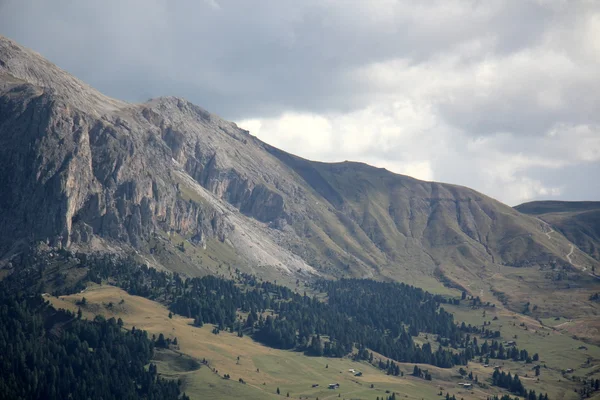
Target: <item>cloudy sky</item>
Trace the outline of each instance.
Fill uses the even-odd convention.
[[[431,0],[409,1],[379,0],[254,0],[108,0],[91,2],[76,0],[0,0],[0,32],[39,52],[52,61],[111,96],[136,102],[163,95],[182,96],[244,127],[264,141],[307,158],[325,161],[358,160],[422,179],[467,185],[512,205],[535,199],[600,200],[600,1],[592,0]]]

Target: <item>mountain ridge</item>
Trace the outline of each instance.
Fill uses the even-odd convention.
[[[596,201],[537,201],[522,204],[515,207],[518,211],[528,214],[534,215],[552,226],[572,242],[580,249],[588,254],[596,260],[600,260],[600,202]]]
[[[0,36],[0,187],[9,189],[0,201],[0,253],[9,256],[17,251],[16,241],[26,246],[41,242],[58,247],[73,247],[88,251],[116,249],[135,252],[150,264],[194,276],[208,273],[219,274],[223,266],[235,267],[267,278],[293,281],[317,275],[327,277],[371,277],[404,281],[438,291],[448,290],[442,283],[494,300],[494,293],[505,293],[511,307],[520,307],[525,293],[547,296],[548,289],[558,287],[553,277],[559,273],[569,277],[582,302],[590,288],[589,278],[566,258],[571,244],[561,233],[547,238],[544,221],[521,213],[472,189],[450,184],[426,182],[360,163],[348,162],[330,164],[306,160],[270,146],[239,127],[181,98],[162,97],[138,104],[125,103],[104,96],[36,54]],[[577,265],[593,267],[599,262],[578,251]],[[556,307],[572,293],[567,291],[544,307]],[[578,312],[593,312],[587,302]],[[514,284],[519,288],[514,295],[509,290]]]

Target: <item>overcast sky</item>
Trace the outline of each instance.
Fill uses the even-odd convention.
[[[600,200],[600,0],[465,0],[461,1],[323,0],[189,0],[89,1],[0,0],[0,32],[39,52],[52,61],[110,96],[137,102],[164,95],[181,96],[244,127],[264,141],[303,157],[324,161],[359,160],[418,178],[466,185],[512,205],[535,199]]]

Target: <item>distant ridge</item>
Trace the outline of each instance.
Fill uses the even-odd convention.
[[[600,201],[538,201],[521,204],[515,207],[518,211],[528,214],[535,215],[552,225],[579,248],[597,260],[600,260]]]
[[[600,209],[600,201],[535,201],[524,203],[514,208],[523,213],[534,215],[555,212],[568,212],[587,211]]]

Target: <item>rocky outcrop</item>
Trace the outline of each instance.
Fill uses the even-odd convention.
[[[180,150],[177,146],[178,134],[166,128],[162,140],[154,140],[149,127],[138,124],[131,116],[138,112],[136,107],[113,101],[100,118],[92,109],[95,101],[104,97],[96,93],[89,94],[88,102],[81,107],[83,99],[78,95],[75,102],[70,90],[77,81],[70,79],[54,87],[54,80],[63,75],[53,66],[36,72],[34,63],[28,67],[20,57],[28,54],[6,41],[0,41],[0,54],[4,59],[0,73],[0,185],[3,194],[0,198],[0,249],[7,251],[18,238],[28,242],[42,241],[54,246],[68,246],[73,242],[86,242],[97,236],[138,246],[158,229],[166,231],[174,230],[184,235],[203,239],[213,237],[225,240],[229,227],[222,223],[216,209],[183,200],[169,174],[170,158]],[[12,63],[19,68],[10,69]]]
[[[219,152],[221,146],[217,143],[207,140],[206,134],[215,129],[227,135],[227,138],[232,138],[240,144],[247,144],[250,138],[247,134],[231,124],[224,125],[222,121],[188,102],[173,98],[156,99],[140,111],[141,116],[154,127],[170,150],[172,158],[197,182],[223,200],[234,206],[243,213],[262,222],[270,222],[280,219],[287,219],[284,198],[277,190],[267,185],[261,176],[252,176],[244,172],[244,168],[236,168],[236,163],[227,151]],[[192,126],[181,120],[182,115],[196,119],[200,124]],[[198,135],[190,134],[198,131]]]
[[[169,179],[167,169],[148,167],[141,129],[135,132],[121,119],[108,117],[98,120],[82,111],[70,107],[60,95],[44,89],[16,82],[9,86],[5,80],[0,102],[0,139],[0,184],[4,193],[0,202],[1,235],[4,249],[16,238],[46,242],[52,245],[67,246],[72,242],[87,242],[94,235],[138,245],[157,229],[177,231],[184,235],[225,238],[226,230],[214,220],[219,218],[215,210],[181,199],[174,184]],[[168,154],[157,153],[156,162],[168,163]]]

